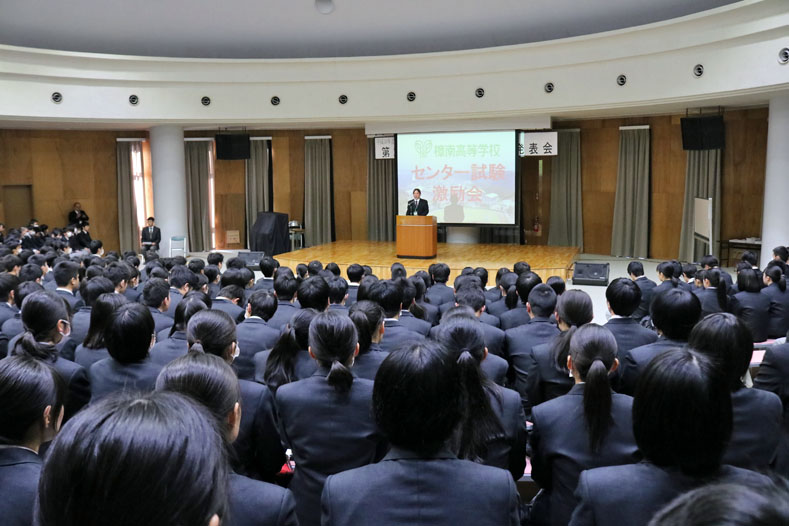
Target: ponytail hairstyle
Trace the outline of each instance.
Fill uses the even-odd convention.
[[[208,310],[209,308],[201,299],[195,296],[190,296],[193,292],[189,292],[178,304],[175,309],[174,318],[174,323],[170,329],[168,337],[172,337],[175,332],[182,331],[186,331],[188,322],[194,314],[203,310]]]
[[[499,282],[499,286],[505,295],[505,304],[508,309],[513,309],[517,306],[518,298],[516,287],[516,283],[518,279],[518,275],[512,272],[508,272],[502,276]]]
[[[0,445],[20,445],[25,441],[32,426],[43,423],[43,415],[46,408],[51,407],[50,417],[53,429],[57,429],[57,423],[63,407],[65,395],[65,385],[59,374],[52,368],[29,356],[22,355],[0,360]]]
[[[58,329],[58,325],[61,320],[70,322],[69,308],[64,298],[53,291],[39,291],[27,296],[22,304],[21,315],[24,331],[10,354],[25,354],[33,358],[54,361],[57,357],[57,351],[55,345],[63,338]]]
[[[657,265],[657,272],[661,274],[668,280],[671,282],[672,286],[676,288],[679,284],[678,275],[676,275],[676,270],[675,266],[672,261],[665,261]]]
[[[402,303],[404,309],[408,305],[407,310],[414,316],[419,319],[425,319],[425,311],[416,301],[417,288],[416,287],[411,279],[406,279],[400,278],[398,281],[403,291],[403,298]]]
[[[315,316],[312,320],[309,327],[309,349],[322,367],[331,366],[330,372],[327,377],[327,382],[339,393],[347,393],[350,389],[354,378],[350,369],[352,365],[358,341],[355,325],[348,317],[332,311],[325,311]]]
[[[586,292],[576,289],[572,289],[558,297],[556,311],[560,320],[569,326],[569,330],[561,333],[554,341],[553,351],[555,359],[555,364],[560,372],[567,373],[567,357],[570,351],[570,343],[575,330],[579,327],[591,322],[594,316],[592,300]]]
[[[773,266],[768,266],[764,271],[764,275],[770,278],[773,283],[777,284],[777,285],[781,292],[786,292],[786,280],[782,273],[780,268],[776,265]]]
[[[189,350],[216,355],[232,363],[231,345],[236,341],[236,324],[229,315],[222,311],[214,310],[202,310],[192,316],[187,325],[187,340]]]
[[[575,330],[570,342],[570,355],[572,359],[573,370],[577,372],[581,380],[585,382],[583,399],[584,417],[588,434],[590,450],[594,453],[599,451],[612,423],[611,411],[612,401],[611,388],[608,375],[615,361],[617,352],[617,344],[613,334],[602,326],[589,323]]]
[[[359,357],[369,351],[372,344],[373,335],[379,330],[384,321],[385,315],[382,307],[375,303],[367,300],[363,300],[352,305],[349,310],[349,315],[356,328],[359,346]]]
[[[229,364],[219,356],[193,351],[189,351],[186,355],[182,356],[171,362],[162,369],[156,381],[156,390],[176,392],[189,396],[209,410],[221,428],[228,428],[228,415],[235,410],[235,406],[241,399],[239,381],[237,375]]]
[[[308,339],[310,323],[317,313],[314,309],[301,309],[295,313],[272,349],[267,360],[264,375],[265,384],[275,393],[280,386],[291,382],[295,380],[295,363],[298,352],[306,351],[309,345]]]
[[[88,349],[100,349],[106,347],[105,337],[105,333],[114,312],[123,304],[128,303],[128,299],[123,294],[118,294],[114,293],[104,293],[99,296],[91,310],[90,315],[90,322],[88,331],[83,343],[84,347]]]
[[[450,359],[457,363],[462,402],[461,407],[461,420],[456,439],[458,457],[478,462],[485,458],[487,453],[487,443],[504,432],[498,418],[491,406],[491,395],[500,401],[500,392],[481,370],[480,363],[485,357],[484,333],[479,322],[467,319],[457,318],[446,324],[442,324],[438,334],[438,340],[447,349]]]
[[[739,292],[750,292],[757,293],[761,290],[763,283],[759,278],[759,272],[755,269],[749,268],[745,268],[741,270],[738,270],[737,277],[737,284]]]
[[[721,280],[721,271],[717,268],[712,268],[703,272],[703,278],[709,281],[711,286],[716,287],[716,293],[718,304],[722,311],[728,311],[728,306],[729,300],[726,283]]]

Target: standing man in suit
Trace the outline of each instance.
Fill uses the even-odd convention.
[[[429,211],[428,201],[421,199],[421,190],[417,188],[413,190],[413,199],[408,201],[408,205],[406,215],[415,215],[424,216],[428,215]]]
[[[83,211],[81,207],[81,203],[75,202],[73,206],[73,210],[69,212],[68,217],[68,225],[76,225],[88,222],[89,218],[87,214]]]
[[[151,249],[158,251],[161,240],[161,233],[160,228],[155,226],[155,221],[154,217],[149,217],[147,220],[147,227],[142,230],[141,237],[141,243],[143,251],[144,252]]]

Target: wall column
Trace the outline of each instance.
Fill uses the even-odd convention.
[[[763,269],[772,258],[772,249],[777,246],[789,244],[789,230],[786,219],[787,196],[789,196],[789,174],[786,169],[789,165],[789,112],[789,93],[776,96],[770,100],[769,108],[766,164],[762,226],[762,245],[760,265]]]
[[[187,192],[185,170],[184,132],[182,127],[174,125],[163,125],[150,128],[152,180],[156,225],[161,228],[162,240],[159,253],[164,257],[169,256],[171,236],[187,236],[188,221],[187,212]]]

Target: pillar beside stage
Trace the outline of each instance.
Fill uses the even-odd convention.
[[[170,241],[172,237],[187,237],[188,227],[187,202],[187,191],[185,167],[184,132],[182,127],[175,125],[163,125],[150,128],[150,135],[153,195],[156,224],[161,230],[162,239],[159,253],[163,256],[170,256]]]

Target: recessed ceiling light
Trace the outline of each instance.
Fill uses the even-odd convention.
[[[335,7],[333,0],[315,0],[315,8],[322,14],[326,15],[331,13],[334,11]]]

